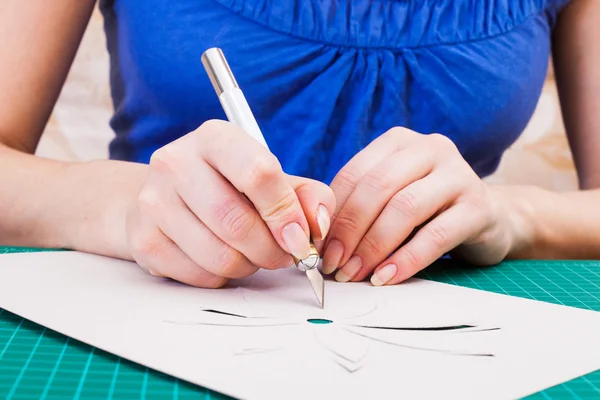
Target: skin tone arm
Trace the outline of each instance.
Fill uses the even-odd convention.
[[[575,0],[560,14],[554,37],[554,65],[565,125],[578,173],[581,191],[556,195],[540,191],[531,194],[529,217],[533,229],[531,242],[518,255],[528,257],[587,258],[594,259],[600,258],[600,174],[600,71],[600,47],[597,40],[600,36],[600,2],[592,0]]]
[[[0,244],[67,248],[135,261],[152,274],[169,277],[195,286],[220,287],[230,279],[250,275],[259,268],[274,269],[291,266],[291,254],[303,259],[309,252],[309,230],[317,239],[325,236],[329,227],[330,212],[335,208],[335,199],[330,188],[321,183],[285,174],[276,158],[248,135],[233,125],[223,121],[209,121],[194,131],[155,152],[149,165],[110,161],[67,163],[32,156],[65,79],[95,3],[91,0],[34,0],[30,1],[6,0],[0,6],[0,25],[5,37],[0,44],[0,92],[2,96],[0,108]]]
[[[371,282],[376,285],[401,283],[448,252],[475,264],[490,265],[507,258],[600,259],[600,68],[600,47],[596,43],[600,33],[600,3],[596,0],[573,0],[560,15],[554,38],[556,72],[565,121],[583,191],[557,193],[534,187],[498,186],[486,184],[477,178],[451,143],[438,135],[424,135],[398,128],[393,129],[369,145],[342,169],[331,184],[338,201],[330,233],[325,243],[324,272],[334,273],[338,281],[360,281],[372,275]]]
[[[23,2],[16,0],[10,0],[0,3],[0,24],[5,39],[0,42],[0,91],[3,95],[0,107],[0,180],[3,186],[0,196],[0,243],[13,245],[75,248],[120,257],[127,257],[126,239],[123,234],[124,211],[118,208],[106,209],[99,199],[107,196],[115,198],[115,203],[137,188],[129,180],[123,181],[119,170],[126,168],[139,175],[138,187],[143,178],[143,168],[104,162],[92,163],[79,166],[33,157],[36,147],[62,87],[95,4],[93,0],[71,0]],[[84,183],[91,175],[98,182],[112,183],[94,187]],[[86,232],[98,231],[95,244]],[[109,231],[118,235],[110,239]]]
[[[597,40],[600,36],[600,2],[593,0],[574,0],[564,10],[559,17],[553,39],[555,72],[566,130],[577,170],[581,191],[559,194],[554,194],[541,190],[533,190],[529,193],[521,193],[529,197],[527,217],[532,230],[528,245],[523,247],[515,256],[535,258],[579,258],[600,259],[600,68],[600,46]]]
[[[554,65],[565,125],[579,176],[580,187],[586,190],[600,188],[600,159],[598,151],[600,147],[600,47],[598,40],[600,33],[600,3],[593,0],[575,0],[561,13],[554,35]]]

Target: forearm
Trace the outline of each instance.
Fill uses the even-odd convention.
[[[501,197],[501,203],[505,205],[505,210],[510,217],[514,240],[507,258],[542,259],[600,259],[600,194],[600,190],[581,191],[561,193],[553,192],[538,187],[494,186],[496,194]]]
[[[598,155],[600,148],[600,72],[600,45],[598,41],[600,34],[600,2],[596,0],[572,0],[559,16],[553,39],[553,57],[557,87],[559,93],[563,119],[578,175],[581,189],[600,188],[600,159]]]
[[[139,164],[111,161],[98,161],[82,163],[67,163],[35,157],[0,145],[0,222],[0,244],[8,245],[67,248],[121,258],[130,259],[125,228],[126,214],[144,179],[147,166]]]
[[[600,2],[593,0],[572,0],[559,15],[553,38],[553,60],[565,126],[578,174],[581,191],[556,193],[533,187],[495,187],[509,210],[508,214],[512,216],[513,235],[516,239],[508,258],[600,259],[600,188],[600,159],[597,154],[600,149],[600,71],[597,66],[600,61],[600,47],[597,40],[600,33]]]

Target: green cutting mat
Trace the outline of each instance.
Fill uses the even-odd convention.
[[[224,399],[228,397],[187,383],[138,365],[71,339],[0,309],[0,399]],[[489,268],[469,268],[453,262],[441,262],[427,269],[419,276],[427,279],[494,292],[593,310],[600,311],[600,262],[535,262],[516,261]],[[600,370],[533,395],[530,399],[600,399]],[[0,248],[0,254],[24,251],[40,251],[37,249]]]

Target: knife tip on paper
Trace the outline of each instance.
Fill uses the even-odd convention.
[[[320,308],[323,309],[324,307],[324,280],[317,268],[312,268],[314,269],[306,270],[306,274],[319,303]]]

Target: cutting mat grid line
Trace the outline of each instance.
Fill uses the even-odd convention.
[[[0,398],[9,400],[26,399],[81,399],[86,400],[105,399],[171,399],[175,400],[198,399],[228,399],[229,397],[188,383],[142,366],[95,348],[33,323],[7,311],[0,309]],[[502,263],[498,266],[482,268],[472,268],[450,261],[444,260],[421,272],[418,277],[455,285],[569,306],[600,311],[600,262],[516,261]],[[600,370],[592,373],[550,388],[528,397],[530,399],[600,399]],[[0,248],[0,254],[38,250],[33,249]]]

